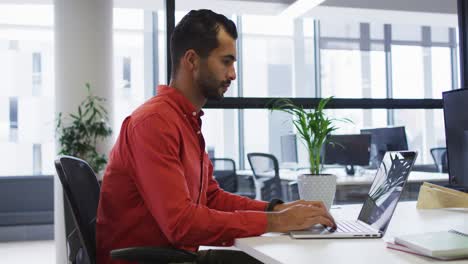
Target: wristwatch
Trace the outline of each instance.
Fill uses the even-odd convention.
[[[276,199],[276,198],[271,200],[266,208],[266,211],[273,211],[276,205],[281,204],[282,204],[285,202],[280,199]]]

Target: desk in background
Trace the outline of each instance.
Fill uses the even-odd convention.
[[[343,168],[327,168],[323,173],[335,174],[337,177],[337,189],[334,203],[339,204],[362,203],[365,199],[375,176],[377,170],[360,170],[353,176],[346,175],[346,174]],[[412,171],[409,176],[408,182],[403,192],[401,200],[405,201],[412,200],[416,200],[419,192],[419,189],[423,182],[430,182],[436,184],[443,185],[448,184],[448,174],[444,173],[423,172],[419,171]],[[289,201],[299,199],[297,188],[297,184],[296,186],[289,184],[297,180],[298,175],[309,173],[309,170],[283,170],[283,169],[278,172],[283,184],[283,199]],[[252,170],[238,170],[237,175],[253,176]]]
[[[436,261],[432,259],[386,248],[385,242],[398,235],[423,232],[448,230],[453,227],[467,225],[468,209],[446,209],[420,210],[416,209],[416,202],[400,202],[391,221],[384,239],[292,239],[288,235],[270,233],[260,237],[236,239],[235,246],[250,255],[267,264],[292,263],[297,264],[308,263],[341,263],[345,264],[354,263],[385,264],[404,263],[431,263]],[[356,219],[362,205],[343,205],[336,209],[331,209],[332,213],[336,219]],[[466,260],[450,261],[450,264],[468,263]]]

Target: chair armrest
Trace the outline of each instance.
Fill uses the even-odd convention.
[[[171,248],[157,247],[130,247],[128,248],[116,249],[111,251],[111,255],[112,259],[118,260],[122,260],[138,262],[147,263],[173,263],[194,262],[198,256],[195,253],[183,250]]]

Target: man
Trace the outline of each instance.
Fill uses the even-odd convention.
[[[111,263],[109,253],[112,249],[136,246],[161,246],[179,248],[196,252],[200,245],[221,246],[232,246],[235,238],[261,235],[266,232],[283,232],[307,228],[317,224],[335,226],[334,221],[321,202],[309,202],[301,201],[285,204],[277,200],[270,202],[257,201],[224,192],[213,178],[213,167],[205,150],[205,144],[201,129],[202,107],[208,99],[221,99],[236,76],[235,68],[237,31],[234,23],[225,17],[208,10],[199,10],[188,13],[176,27],[171,38],[171,53],[173,64],[173,74],[169,86],[158,86],[158,95],[147,101],[124,120],[118,140],[112,150],[103,181],[97,219],[97,253],[98,263]],[[213,251],[200,251],[197,263],[260,263],[251,257],[239,251]]]

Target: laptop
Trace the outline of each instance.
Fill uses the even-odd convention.
[[[295,231],[290,232],[290,236],[294,238],[359,238],[379,238],[383,237],[393,214],[414,163],[417,156],[417,152],[411,151],[393,151],[386,152],[378,169],[375,177],[366,199],[363,205],[357,220],[340,221],[336,221],[337,227],[336,231],[330,228],[317,225],[307,230]]]

